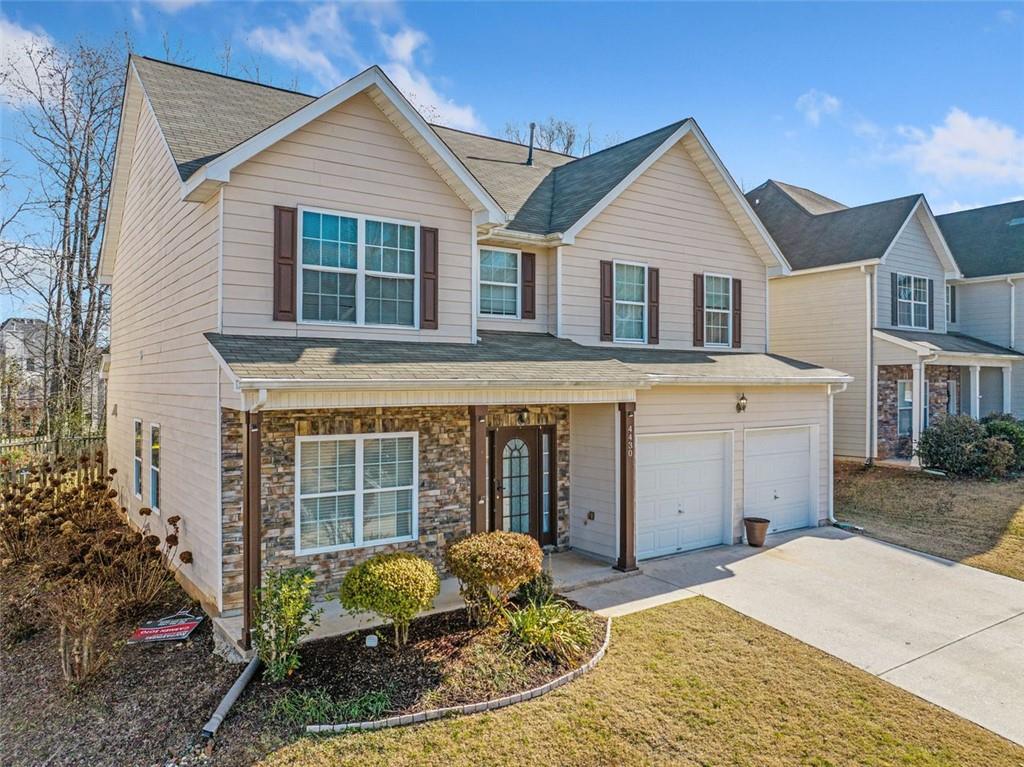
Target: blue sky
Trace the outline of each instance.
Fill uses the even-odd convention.
[[[67,42],[80,33],[99,40],[118,30],[129,30],[139,53],[163,58],[165,34],[179,62],[218,71],[217,53],[230,41],[233,75],[258,70],[263,80],[317,94],[372,63],[379,63],[415,102],[430,105],[443,123],[500,136],[507,121],[541,120],[552,114],[590,127],[599,146],[609,137],[626,139],[685,116],[695,117],[736,179],[747,189],[770,177],[806,186],[852,205],[924,191],[937,212],[989,204],[1024,196],[1024,3],[630,3],[349,3],[333,4],[165,0],[93,3],[7,2],[0,9],[0,32],[6,47],[30,34]],[[10,112],[4,111],[4,148],[12,157]]]

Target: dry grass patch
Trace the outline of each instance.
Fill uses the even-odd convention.
[[[1024,480],[1007,481],[955,480],[935,477],[919,472],[877,466],[867,470],[861,465],[848,462],[836,462],[835,506],[837,519],[863,527],[870,536],[1024,581]]]
[[[326,738],[305,738],[274,753],[261,764],[270,766],[310,767],[342,765],[442,765],[446,767],[537,764],[565,765],[638,764],[707,765],[890,765],[979,767],[1024,765],[1024,750],[950,713],[710,600],[695,598],[615,620],[610,653],[592,673],[544,698],[497,712],[372,733],[356,733]]]

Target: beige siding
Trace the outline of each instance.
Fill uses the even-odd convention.
[[[327,337],[468,342],[471,332],[472,274],[472,224],[470,210],[369,99],[360,94],[232,170],[230,183],[224,188],[223,332]],[[273,206],[304,206],[409,221],[439,229],[440,313],[439,327],[436,331],[277,322],[273,320]]]
[[[201,333],[217,329],[217,301],[218,199],[202,204],[181,202],[179,179],[148,105],[141,112],[125,203],[121,234],[113,273],[111,297],[111,358],[109,379],[107,435],[111,465],[119,469],[115,479],[123,501],[137,522],[145,521],[136,514],[140,506],[149,505],[150,424],[161,424],[161,513],[148,518],[154,531],[163,531],[163,519],[176,514],[182,517],[181,549],[194,552],[194,564],[183,567],[181,572],[202,592],[208,602],[216,606],[219,598],[219,549],[217,369]],[[142,419],[144,433],[142,501],[132,495],[134,418]]]
[[[660,342],[662,348],[693,348],[693,273],[705,272],[724,274],[743,280],[743,350],[762,353],[765,348],[765,315],[766,267],[687,149],[678,144],[659,159],[578,235],[575,245],[563,247],[562,279],[563,322],[562,335],[585,344],[599,344],[600,260],[621,260],[643,263],[660,269]]]
[[[478,314],[477,327],[482,330],[540,332],[539,333],[555,332],[555,305],[553,301],[555,294],[555,249],[532,247],[513,247],[504,242],[480,241],[479,248],[487,248],[489,244],[501,247],[535,253],[536,259],[536,283],[535,288],[536,318],[532,320],[492,317]]]
[[[945,269],[934,247],[926,234],[922,221],[927,214],[920,209],[897,238],[884,262],[878,269],[877,292],[878,296],[877,319],[878,327],[892,327],[891,274],[895,272],[906,273],[934,280],[934,332],[945,332]]]
[[[574,548],[608,558],[614,558],[617,552],[616,435],[616,406],[612,404],[573,406],[570,411],[571,435],[570,476],[570,545]],[[595,519],[587,519],[591,512]]]
[[[733,434],[733,536],[737,540],[742,533],[742,520],[744,505],[744,449],[746,429],[809,425],[817,436],[818,493],[817,497],[819,517],[826,520],[828,509],[828,473],[829,457],[827,422],[828,400],[825,386],[801,387],[709,387],[705,388],[659,387],[637,393],[636,426],[638,438],[642,439],[644,435],[728,430]],[[746,394],[749,403],[746,413],[737,414],[735,405],[741,393]]]
[[[870,378],[868,371],[869,317],[867,291],[870,278],[858,269],[843,269],[770,280],[770,352],[844,371],[855,378],[844,392],[835,396],[835,452],[840,455],[866,457],[867,431],[867,401]]]

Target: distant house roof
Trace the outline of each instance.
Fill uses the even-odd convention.
[[[526,164],[528,146],[436,125],[429,126],[510,216],[509,229],[535,234],[564,233],[644,161],[686,121],[680,120],[657,130],[581,158],[535,148],[532,166]],[[139,56],[131,58],[183,181],[188,180],[199,168],[314,101],[316,97]]]
[[[851,380],[844,373],[775,355],[729,352],[635,350],[585,346],[546,334],[481,331],[479,344],[392,342],[293,337],[205,334],[208,341],[234,377],[244,384],[292,386],[327,384],[352,388],[389,386],[412,387],[435,386],[480,388],[490,386],[549,388],[567,386],[581,388],[592,387],[644,388],[655,383],[809,383]]]
[[[1024,200],[935,216],[939,226],[965,277],[969,278],[1024,273]]]
[[[921,346],[926,351],[982,355],[1003,355],[1020,357],[1024,356],[1020,352],[960,333],[942,333],[886,328],[876,328],[876,334],[887,335]]]
[[[882,258],[922,196],[915,195],[854,207],[845,207],[835,201],[802,188],[770,180],[745,194],[751,206],[775,241],[794,270],[831,266]]]

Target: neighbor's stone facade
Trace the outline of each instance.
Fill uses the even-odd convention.
[[[900,437],[898,433],[898,408],[897,404],[898,382],[902,380],[911,381],[913,377],[912,365],[887,365],[878,367],[878,435],[877,454],[879,459],[900,458],[911,458],[913,451],[912,440],[909,436]],[[925,365],[925,373],[929,386],[929,422],[947,413],[949,404],[949,380],[960,381],[959,368],[955,366],[937,366]]]
[[[315,576],[319,596],[335,591],[348,568],[379,552],[406,551],[422,556],[442,570],[444,550],[450,543],[470,533],[470,423],[468,407],[420,407],[337,410],[265,411],[262,418],[262,484],[263,570],[308,566]],[[301,556],[295,554],[295,436],[411,432],[419,433],[418,537],[415,541]],[[242,588],[242,413],[225,409],[222,413],[222,518],[224,610],[232,611],[240,609]],[[516,425],[555,425],[557,454],[557,545],[568,546],[569,494],[569,411],[567,406],[491,407],[488,414],[488,428]],[[526,423],[520,424],[521,413]]]

